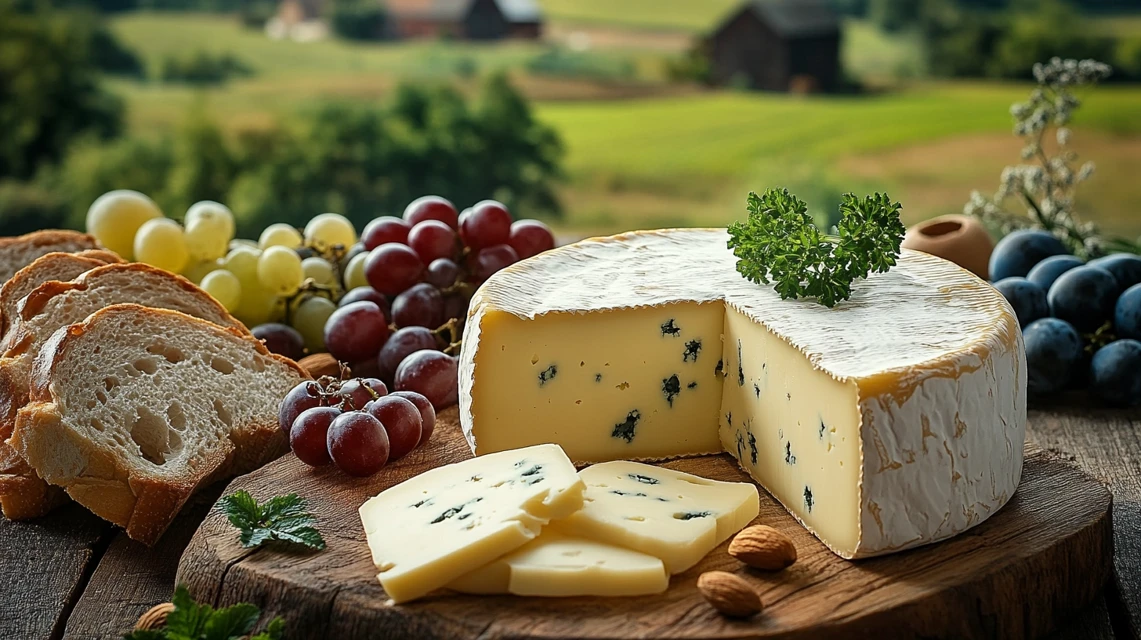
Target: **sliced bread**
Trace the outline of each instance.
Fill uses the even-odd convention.
[[[63,230],[45,230],[14,237],[0,237],[0,283],[6,282],[21,269],[43,255],[53,252],[62,252],[69,253],[98,248],[98,243],[92,236],[75,231]]]
[[[60,329],[44,345],[33,366],[31,402],[21,410],[10,443],[44,480],[65,489],[72,498],[105,519],[125,528],[129,537],[147,544],[156,542],[193,490],[212,481],[257,468],[288,450],[277,420],[278,406],[287,391],[308,377],[293,361],[273,354],[248,334],[172,311],[122,303],[100,310],[81,323]]]
[[[40,257],[19,271],[0,287],[0,336],[4,335],[10,327],[12,319],[17,316],[17,303],[40,285],[49,281],[70,281],[86,271],[110,263],[116,263],[122,261],[114,253],[101,250],[90,250],[77,253],[52,252]]]
[[[209,295],[184,278],[144,264],[132,263],[107,265],[87,271],[71,282],[48,281],[22,299],[12,326],[0,343],[0,510],[11,519],[25,519],[42,515],[61,502],[62,496],[44,485],[18,455],[4,442],[14,430],[17,411],[28,402],[32,363],[44,343],[59,328],[80,322],[101,308],[120,303],[133,303],[159,308],[176,310],[234,330],[248,336],[248,330]]]

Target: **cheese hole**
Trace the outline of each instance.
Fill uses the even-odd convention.
[[[565,557],[576,557],[582,554],[581,550],[569,550],[565,551],[561,554]]]
[[[616,385],[616,388],[620,390],[626,390],[630,385],[629,383],[624,381],[618,385]]]
[[[582,404],[582,400],[576,400],[575,403],[576,405],[580,405]]]
[[[581,367],[585,366],[585,362],[584,361],[580,361],[580,367]]]
[[[641,516],[629,516],[625,518],[628,520],[634,521],[641,522],[645,521],[645,518]],[[676,514],[675,517],[677,517]]]
[[[537,364],[539,358],[538,358],[537,354],[532,356],[531,360],[531,364],[533,365]]]

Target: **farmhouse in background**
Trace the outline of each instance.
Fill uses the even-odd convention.
[[[838,16],[824,0],[748,0],[706,38],[705,44],[713,80],[719,84],[742,84],[752,89],[801,92],[834,91],[841,81],[840,45],[840,21]]]
[[[492,40],[508,38],[538,39],[542,33],[542,14],[535,0],[370,0],[383,6],[386,12],[385,33],[378,33],[376,37],[394,39],[443,37],[474,40]],[[331,4],[331,0],[281,0],[275,17],[267,24],[267,31],[276,38],[314,39],[307,34],[325,33],[325,13]]]

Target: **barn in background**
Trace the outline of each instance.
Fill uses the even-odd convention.
[[[705,47],[709,58],[712,80],[718,84],[743,86],[758,90],[803,92],[836,91],[842,78],[840,56],[841,23],[838,14],[823,0],[750,0],[734,12],[706,38]]]

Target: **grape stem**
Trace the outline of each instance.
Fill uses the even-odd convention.
[[[307,278],[301,285],[296,293],[286,299],[286,310],[285,323],[292,326],[293,314],[303,301],[310,296],[325,293],[330,300],[335,302],[340,289],[335,285],[324,285],[317,282],[312,278]]]
[[[462,344],[462,340],[459,334],[459,320],[456,318],[451,318],[444,325],[431,332],[438,338],[444,340],[448,345],[443,351],[448,354],[448,349],[458,348]],[[444,335],[445,331],[448,335],[445,339]]]

